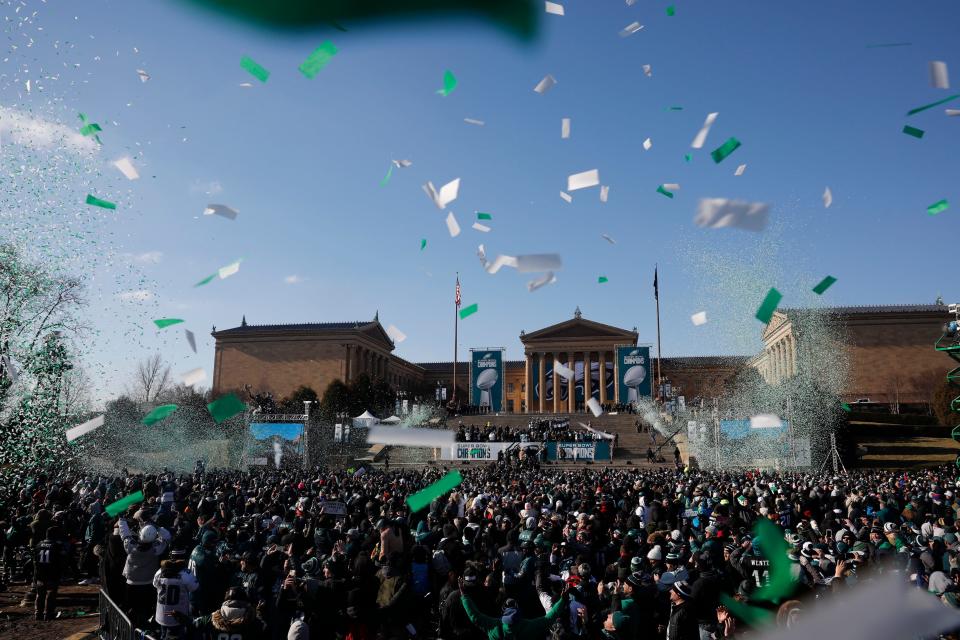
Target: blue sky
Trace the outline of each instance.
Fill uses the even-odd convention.
[[[655,317],[651,286],[654,262],[660,266],[664,356],[748,353],[758,347],[760,326],[752,314],[771,285],[782,289],[785,304],[931,303],[939,292],[950,302],[960,295],[950,260],[960,199],[957,180],[960,118],[948,118],[941,107],[907,118],[906,110],[951,95],[928,84],[927,61],[947,61],[960,86],[959,6],[949,2],[675,2],[676,16],[665,15],[666,1],[566,0],[564,17],[543,14],[540,38],[526,44],[482,21],[449,21],[319,29],[291,35],[256,29],[195,11],[188,3],[92,0],[81,4],[30,1],[32,46],[8,51],[5,105],[28,109],[53,101],[53,116],[74,127],[78,110],[104,125],[102,163],[132,153],[142,179],[129,183],[105,163],[98,194],[122,204],[103,233],[117,259],[99,262],[92,276],[89,321],[96,329],[84,356],[102,398],[122,389],[135,361],[159,350],[177,372],[213,367],[212,324],[303,322],[379,318],[410,336],[395,352],[413,361],[451,360],[454,273],[459,270],[465,304],[478,303],[480,312],[460,324],[461,359],[470,347],[505,346],[507,359],[523,358],[518,334],[570,318],[577,305],[589,319],[639,330],[641,343],[655,342]],[[691,223],[702,196],[770,202],[772,223],[766,233],[699,229]],[[525,284],[537,274],[484,273],[474,253],[481,242],[489,254],[560,253],[565,263],[555,284],[529,294]],[[441,213],[420,189],[428,179],[438,186],[460,176],[460,197],[450,205],[464,232],[450,239]],[[572,205],[559,199],[569,174],[596,168],[611,194],[604,205],[596,188],[574,192]],[[42,95],[12,85],[11,64],[56,71]],[[329,38],[340,53],[311,81],[296,68],[316,46]],[[193,355],[177,326],[158,333],[150,323],[156,317],[182,317],[200,341]],[[240,273],[197,289],[192,284],[242,256]],[[273,72],[264,85],[244,72],[238,62],[246,54]],[[719,165],[708,152],[732,135],[744,145]],[[237,221],[201,215],[206,203],[224,203],[241,211]],[[709,111],[720,113],[702,150],[689,147]],[[436,95],[446,68],[457,74],[459,87],[447,98]],[[808,290],[827,273],[840,281],[819,301]],[[493,214],[490,234],[470,229],[477,210]],[[414,161],[379,186],[392,158]],[[559,82],[544,96],[531,89],[548,72]],[[925,208],[944,197],[954,208],[931,218]],[[681,184],[672,201],[655,192],[660,183]],[[706,309],[711,322],[694,328],[688,316]],[[617,33],[634,20],[646,28],[623,39]],[[921,141],[900,132],[908,123],[927,132]],[[560,140],[562,117],[572,118],[572,137]],[[825,210],[820,197],[826,185],[833,191],[834,206]],[[130,291],[149,291],[149,300],[120,300]],[[913,46],[868,49],[869,44],[897,42]],[[77,197],[51,183],[55,197]],[[464,117],[486,121],[484,128],[463,123]],[[739,265],[719,272],[705,263]],[[141,84],[136,68],[151,75]]]

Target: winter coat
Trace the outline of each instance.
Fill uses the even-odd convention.
[[[150,585],[159,567],[159,557],[165,552],[170,534],[161,528],[158,537],[153,543],[145,544],[140,543],[137,537],[132,534],[125,519],[120,519],[119,524],[120,533],[127,556],[123,571],[128,585]]]

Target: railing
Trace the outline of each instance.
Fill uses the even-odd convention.
[[[99,637],[103,640],[131,640],[133,636],[133,628],[129,619],[102,589],[99,592],[99,608],[100,620]]]
[[[99,593],[99,613],[100,617],[99,638],[103,640],[156,640],[153,636],[144,631],[134,628],[130,620],[105,592],[101,589]]]

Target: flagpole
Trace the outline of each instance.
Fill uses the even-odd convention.
[[[662,394],[661,343],[660,316],[659,307],[659,296],[658,275],[657,266],[655,262],[655,293],[657,324],[657,395],[658,399],[662,400]]]
[[[458,351],[457,347],[458,339],[459,299],[459,286],[458,271],[457,274],[457,282],[458,294],[455,298],[455,321],[454,344],[453,382],[453,385],[451,401],[454,406],[456,406],[456,375],[457,369]]]

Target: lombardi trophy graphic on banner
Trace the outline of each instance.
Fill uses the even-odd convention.
[[[628,389],[628,403],[635,403],[639,401],[639,386],[643,383],[647,376],[647,372],[644,366],[640,365],[636,365],[629,368],[624,375],[624,383]]]
[[[477,388],[481,390],[479,405],[488,407],[491,406],[490,389],[494,387],[499,379],[498,374],[496,369],[486,369],[479,374],[477,378]]]

